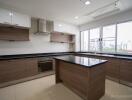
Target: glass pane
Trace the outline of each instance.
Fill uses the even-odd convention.
[[[84,31],[84,51],[88,51],[88,31]]]
[[[82,32],[81,33],[81,51],[88,51],[88,31],[84,31]]]
[[[99,40],[100,36],[100,32],[99,28],[95,28],[97,29],[91,29],[90,32],[90,51],[99,51],[99,43],[100,45]]]
[[[102,48],[103,52],[115,52],[115,37],[116,29],[116,25],[110,25],[112,26],[107,26],[103,27],[103,31],[102,44],[103,50]]]
[[[118,24],[117,28],[118,27],[117,33],[118,31],[117,38],[117,50],[118,52],[127,53],[132,53],[132,22],[129,22],[125,23]]]
[[[83,51],[83,47],[84,49],[83,45],[84,43],[83,42],[84,38],[83,40],[84,36],[83,32],[84,34],[84,32],[82,30],[81,35],[81,51]]]

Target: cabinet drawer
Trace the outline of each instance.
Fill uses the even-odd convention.
[[[0,61],[0,83],[7,82],[11,81],[16,80],[27,77],[34,75],[38,74],[37,73],[37,59],[16,59],[14,60],[10,60]]]

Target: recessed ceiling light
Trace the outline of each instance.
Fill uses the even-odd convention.
[[[91,3],[90,1],[86,1],[85,4],[86,5],[92,4]]]
[[[77,16],[75,16],[75,19],[79,19],[79,17]]]
[[[57,26],[62,27],[62,25],[60,24]]]

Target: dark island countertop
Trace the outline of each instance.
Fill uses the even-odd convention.
[[[126,55],[116,54],[112,54],[98,53],[77,53],[81,55],[85,55],[98,56],[103,57],[116,58],[121,59],[132,60],[132,56],[130,55]]]
[[[76,64],[80,65],[84,67],[89,68],[93,67],[97,65],[102,64],[108,61],[106,60],[98,59],[86,57],[75,56],[71,55],[67,55],[67,56],[56,57],[53,59],[61,60],[69,63]]]

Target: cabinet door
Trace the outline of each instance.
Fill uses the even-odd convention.
[[[120,82],[125,84],[128,85],[128,84],[131,85],[129,84],[130,82],[132,87],[132,61],[123,60],[122,62],[121,60],[120,69]]]
[[[17,80],[23,78],[30,77],[28,76],[36,75],[37,73],[37,59],[17,59],[13,60],[10,60],[0,61],[0,83],[1,83]]]
[[[22,14],[14,12],[13,13],[12,20],[12,24],[16,26],[25,27],[30,28],[31,26],[31,18],[29,16]]]
[[[67,33],[72,34],[76,34],[78,32],[77,28],[73,25],[71,25],[66,23],[54,21],[54,31]]]
[[[115,81],[118,81],[119,82],[120,73],[119,75],[120,70],[119,63],[120,63],[118,59],[115,59],[107,58],[108,62],[106,64],[106,74],[108,77],[109,78]]]
[[[0,8],[0,23],[5,24],[11,24],[11,18],[12,14],[11,11]]]

